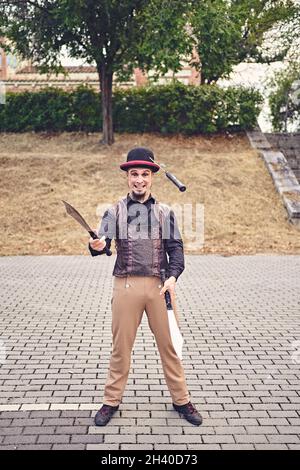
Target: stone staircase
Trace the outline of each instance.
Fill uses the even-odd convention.
[[[272,178],[275,186],[282,199],[284,205],[288,213],[288,220],[300,229],[300,151],[300,134],[263,134],[258,126],[254,131],[248,131],[247,135],[251,144],[259,153],[263,159]],[[283,145],[286,150],[286,155],[283,150]]]
[[[281,151],[284,155],[291,169],[300,183],[300,133],[265,133],[265,135],[270,144],[272,149],[275,150]]]

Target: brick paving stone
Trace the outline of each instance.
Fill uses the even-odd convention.
[[[121,450],[137,451],[152,450],[154,449],[154,444],[121,444],[120,447]]]
[[[96,414],[96,410],[95,412],[79,410],[78,411],[62,410],[59,415],[62,418],[88,418],[93,416]]]
[[[0,412],[3,411],[17,411],[19,409],[19,405],[13,404],[8,405],[6,404],[2,404],[4,405],[0,405]],[[1,396],[3,396],[2,394],[1,392]]]
[[[74,418],[59,418],[56,417],[52,418],[47,418],[43,419],[43,426],[72,426],[74,423]]]
[[[0,449],[2,450],[0,451],[5,450],[17,450],[18,448],[18,446],[16,445],[1,445]]]
[[[242,418],[238,419],[228,419],[228,424],[231,426],[254,426],[259,424],[258,420],[254,418]]]
[[[37,443],[52,443],[50,444],[59,443],[68,443],[70,440],[70,436],[68,435],[40,435],[39,434]]]
[[[221,444],[221,449],[224,450],[255,450],[255,446],[252,444]]]
[[[11,422],[12,424],[12,419],[8,419],[2,418],[2,420],[0,415],[0,424],[2,429],[2,427],[6,427],[10,426]]]
[[[245,435],[235,435],[235,439],[237,443],[266,443],[268,442],[266,436],[262,434],[253,435],[247,434],[243,434]]]
[[[0,435],[3,436],[3,440],[4,440],[4,436],[9,435],[21,435],[23,432],[24,427],[10,426],[8,427],[1,427],[0,430]]]
[[[51,446],[51,450],[85,450],[85,448],[86,448],[84,444],[55,444]]]
[[[139,328],[132,357],[132,365],[121,408],[104,430],[93,425],[93,418],[101,404],[111,350],[110,307],[112,269],[115,257],[92,258],[88,256],[12,256],[0,257],[0,311],[5,313],[2,318],[0,339],[4,342],[7,352],[6,361],[0,368],[0,449],[28,448],[121,450],[138,448],[163,450],[168,449],[299,449],[300,443],[300,386],[299,364],[292,361],[299,337],[297,329],[299,311],[300,255],[263,255],[222,257],[217,255],[186,256],[186,269],[177,283],[178,308],[181,316],[181,327],[185,339],[183,361],[192,401],[203,415],[204,423],[199,428],[191,425],[174,412],[170,395],[165,382],[159,356],[145,314]]]
[[[170,440],[170,443],[181,444],[179,443],[188,444],[197,443],[202,442],[202,435],[199,433],[194,433],[196,434],[182,435],[171,435],[169,436]],[[202,427],[199,427],[199,431],[201,428]]]
[[[37,439],[37,436],[35,435],[7,435],[4,440],[4,444],[12,444],[16,445],[21,444],[26,444],[35,443]]]
[[[210,443],[235,443],[234,436],[229,434],[225,435],[217,434],[219,435],[204,435],[202,436],[203,442],[207,444]]]
[[[53,426],[28,426],[24,428],[23,433],[25,435],[33,435],[50,434],[54,433],[55,427]]]
[[[206,444],[202,443],[204,444],[189,444],[187,447],[188,450],[221,450],[221,445],[219,444]]]
[[[122,435],[110,434],[106,434],[104,437],[104,442],[111,443],[121,443],[119,444],[126,443],[133,443],[137,442],[137,436],[135,435]]]
[[[25,404],[21,406],[21,410],[25,410],[24,411],[28,409],[31,410],[48,410],[50,406],[49,404],[35,404],[27,405]]]
[[[183,433],[183,429],[182,427],[178,427],[172,426],[174,427],[168,426],[151,426],[152,435],[153,434],[160,434],[158,435],[170,434],[174,435],[175,434],[181,434]]]
[[[278,434],[278,429],[274,426],[246,426],[246,432],[249,434],[263,434],[267,435],[272,434]]]
[[[255,449],[258,450],[286,450],[288,449],[288,445],[286,444],[273,444],[275,445],[269,444],[255,444]]]
[[[120,426],[120,434],[129,434],[127,435],[136,434],[149,434],[151,433],[151,429],[150,426]]]
[[[78,434],[83,434],[87,433],[88,427],[86,426],[57,426],[55,429],[55,434],[67,434],[71,435]]]
[[[268,435],[267,438],[270,443],[288,443],[286,444],[292,443],[296,444],[299,443],[300,445],[300,438],[298,435],[294,434],[289,435],[285,434],[281,435],[280,434],[276,435]]]
[[[290,425],[286,426],[277,426],[277,427],[279,434],[293,434],[300,435],[300,426],[293,426]]]
[[[133,418],[141,419],[144,423],[144,419],[146,418],[150,418],[150,410],[149,412],[145,411],[129,410],[122,410],[121,413],[122,418]],[[151,412],[152,416],[156,416],[152,414],[156,412]],[[165,416],[165,413],[163,413],[162,416]],[[158,411],[157,413],[159,413]]]
[[[21,418],[25,418],[25,419],[29,417],[30,413],[28,412],[1,412],[0,415],[0,425],[1,423],[1,419],[14,419],[18,417]]]
[[[141,420],[141,421],[143,425],[152,426],[162,426],[167,425],[167,419],[161,418],[156,418],[152,417],[154,418],[149,418]],[[168,420],[168,424],[172,425],[173,421],[174,420]],[[163,415],[166,416],[166,413]],[[140,421],[140,420],[137,420],[137,422]],[[174,424],[176,424],[175,422]]]
[[[102,450],[106,451],[113,450],[119,450],[119,444],[111,444],[105,443],[107,444],[87,444],[86,446],[86,450]]]
[[[104,437],[101,433],[101,435],[78,435],[74,434],[76,435],[71,435],[71,443],[81,443],[85,444],[89,443],[93,444],[94,443],[100,444],[104,442]]]
[[[51,444],[21,444],[17,446],[18,451],[19,450],[51,450],[52,447]]]
[[[138,433],[137,438],[137,443],[159,443],[157,444],[165,443],[169,443],[169,436],[168,434],[160,435],[139,435]]]
[[[102,434],[100,435],[109,434],[120,434],[120,427],[118,426],[114,426],[113,423],[110,423],[104,427],[102,426],[96,427],[98,426],[90,426],[88,429],[88,434]]]
[[[15,418],[12,422],[12,426],[41,426],[42,424],[42,418],[31,418],[33,419],[27,418],[18,418],[18,413]]]

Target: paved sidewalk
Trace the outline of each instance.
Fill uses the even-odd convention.
[[[28,256],[0,258],[0,300],[1,322],[0,349],[0,449],[175,449],[300,449],[300,256],[263,255],[227,257],[209,255],[186,257],[186,268],[177,285],[178,304],[181,315],[181,327],[185,340],[183,360],[192,400],[203,414],[203,426],[195,427],[184,421],[172,409],[157,350],[145,316],[138,333],[132,358],[132,367],[122,405],[110,424],[104,428],[94,427],[92,418],[100,405],[111,349],[110,314],[111,277],[114,257],[93,258],[86,256]]]

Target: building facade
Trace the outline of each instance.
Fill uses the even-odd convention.
[[[95,66],[77,65],[64,65],[64,72],[57,75],[53,73],[41,73],[27,61],[18,61],[13,55],[6,55],[4,51],[0,49],[0,80],[5,83],[6,92],[36,91],[50,86],[57,87],[67,90],[71,90],[83,84],[88,85],[99,91],[99,80],[97,71]],[[169,72],[163,77],[159,79],[158,83],[167,83],[174,79],[174,77],[186,85],[191,84],[200,85],[200,75],[198,71],[187,63],[182,62],[182,69],[177,73]],[[128,82],[118,82],[114,80],[113,85],[125,88],[146,85],[149,81],[149,76],[145,75],[142,70],[136,68],[131,78]]]

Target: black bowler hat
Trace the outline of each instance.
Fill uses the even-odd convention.
[[[133,167],[149,168],[152,172],[156,172],[161,168],[157,164],[153,162],[154,158],[153,152],[149,149],[141,147],[137,147],[129,151],[126,162],[120,165],[120,168],[125,171]]]

